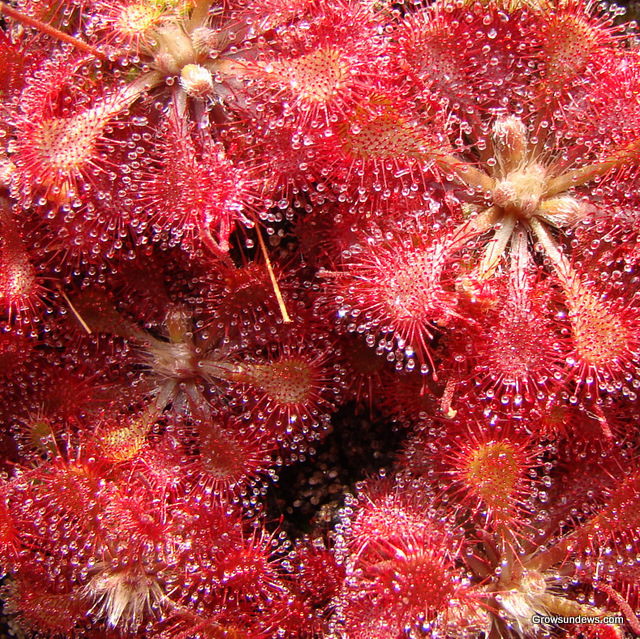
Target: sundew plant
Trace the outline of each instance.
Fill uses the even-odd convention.
[[[587,0],[2,0],[0,40],[0,596],[11,632],[20,637],[74,639],[629,639],[640,634],[640,45],[624,8]]]

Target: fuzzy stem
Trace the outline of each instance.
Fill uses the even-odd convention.
[[[475,555],[469,555],[465,560],[466,564],[481,578],[486,578],[490,577],[494,569],[489,562]]]
[[[554,178],[549,181],[545,190],[544,197],[549,198],[566,191],[574,187],[589,183],[618,165],[622,165],[627,158],[621,155],[621,159],[617,159],[611,158],[600,163],[588,165],[568,172]]]
[[[90,54],[99,59],[104,61],[108,60],[106,55],[91,45],[75,37],[65,33],[37,19],[23,13],[3,2],[0,2],[0,14],[4,14],[24,25],[34,28],[41,32],[53,37],[61,41],[71,44],[77,49]]]
[[[623,596],[606,583],[598,583],[598,589],[609,595],[619,606],[631,629],[636,635],[640,635],[640,621],[627,601],[622,597]]]
[[[165,407],[160,405],[153,401],[152,401],[140,415],[138,419],[133,424],[134,431],[142,434],[147,435],[162,413]]]
[[[527,274],[530,263],[530,254],[528,250],[528,240],[526,231],[520,223],[512,234],[510,256],[511,260],[510,285],[510,289],[513,293],[515,301],[520,309],[530,309],[530,287],[527,278]]]
[[[573,187],[582,185],[590,182],[596,178],[605,174],[613,168],[621,168],[626,164],[630,162],[637,162],[640,151],[640,142],[634,141],[617,151],[612,155],[599,162],[572,170],[549,181],[545,194],[545,199],[552,196],[565,191]]]
[[[435,163],[442,169],[452,173],[462,182],[466,185],[474,189],[479,190],[486,194],[491,192],[494,188],[496,183],[494,179],[482,171],[467,163],[451,155],[440,155],[435,158]]]
[[[535,217],[533,217],[528,222],[537,239],[542,246],[546,255],[551,261],[563,287],[567,291],[573,290],[578,280],[576,273],[563,253],[560,246],[550,233],[548,227]]]
[[[499,210],[492,206],[483,211],[475,217],[468,220],[459,225],[453,232],[450,244],[446,247],[449,254],[461,248],[471,239],[486,232],[494,226],[499,216]]]
[[[124,87],[122,91],[114,96],[114,109],[119,110],[124,110],[133,104],[140,96],[140,95],[149,91],[163,82],[166,76],[163,72],[157,71],[152,71],[139,77],[128,85]]]
[[[205,26],[208,18],[209,10],[213,3],[213,0],[197,0],[196,4],[193,10],[188,25],[187,30],[190,34],[196,29],[200,27]]]
[[[602,429],[604,435],[609,441],[613,441],[613,434],[607,419],[601,407],[596,404],[593,408],[595,416],[599,423]]]
[[[491,278],[497,267],[515,228],[517,219],[513,216],[507,216],[501,220],[501,225],[495,229],[494,236],[487,245],[478,268],[478,279],[481,283]]]
[[[637,162],[640,151],[640,142],[634,140],[625,147],[620,149],[610,156],[597,163],[585,166],[568,172],[549,181],[545,194],[546,198],[550,197],[573,187],[585,184],[615,168],[620,168],[630,162]]]
[[[452,403],[457,384],[457,383],[452,376],[447,381],[440,404],[442,412],[447,419],[453,419],[458,412],[452,408]]]
[[[246,374],[246,369],[240,365],[222,361],[212,361],[202,360],[199,365],[199,368],[208,375],[215,379],[225,381],[241,381]]]
[[[527,249],[527,237],[526,232],[520,224],[516,231],[512,234],[511,249],[511,262],[512,272],[517,276],[518,280],[522,280],[529,264],[529,253]]]

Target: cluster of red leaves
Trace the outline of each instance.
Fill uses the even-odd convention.
[[[377,2],[349,0],[229,0],[19,0],[0,5],[5,15],[0,41],[0,563],[4,609],[19,630],[37,637],[163,637],[167,639],[455,639],[559,636],[617,638],[640,631],[640,448],[637,401],[640,378],[640,191],[640,52],[631,26],[616,26],[619,10],[580,0]],[[282,466],[309,460],[347,412],[366,408],[370,418],[402,430],[404,442],[387,476],[344,487],[343,506],[331,529],[285,523],[297,538],[288,541],[266,503]]]

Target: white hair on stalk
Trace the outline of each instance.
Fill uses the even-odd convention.
[[[99,571],[85,587],[85,594],[96,601],[92,611],[100,618],[105,618],[108,625],[113,628],[118,628],[125,631],[135,631],[141,623],[146,611],[151,611],[156,604],[166,598],[162,588],[154,576],[146,574],[142,568],[138,567],[109,571],[103,563]]]

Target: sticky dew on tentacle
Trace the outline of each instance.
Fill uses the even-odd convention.
[[[33,28],[58,40],[72,45],[75,49],[92,55],[97,59],[105,61],[108,59],[105,54],[91,45],[52,26],[22,12],[4,2],[0,2],[0,14],[4,14],[20,23]]]
[[[542,221],[531,219],[530,225],[552,266],[564,293],[568,310],[568,318],[571,324],[573,344],[577,369],[574,374],[580,383],[584,383],[587,377],[594,377],[600,384],[620,376],[635,360],[640,348],[635,328],[638,322],[634,309],[620,308],[598,296],[593,286],[583,281],[575,271],[547,226]]]

